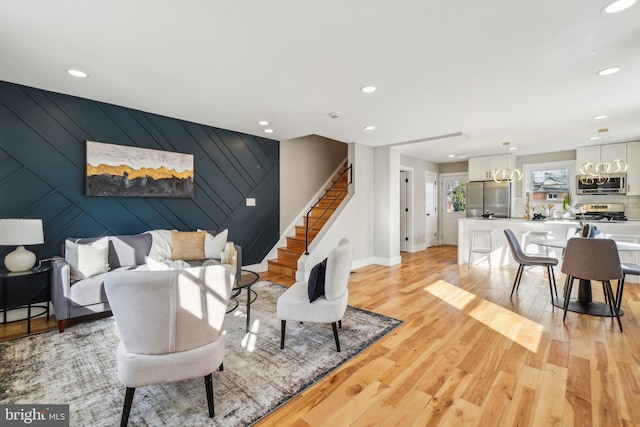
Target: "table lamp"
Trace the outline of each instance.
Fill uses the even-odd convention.
[[[44,243],[43,227],[41,219],[0,219],[0,245],[10,246],[17,245],[17,248],[6,256],[4,260],[5,266],[9,271],[18,272],[30,270],[35,265],[36,259],[35,254],[25,249],[23,245],[32,245]]]

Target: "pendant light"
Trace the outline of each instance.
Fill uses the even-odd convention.
[[[522,174],[520,170],[516,168],[514,169],[508,168],[502,169],[497,167],[493,172],[493,178],[495,182],[500,183],[505,182],[509,182],[522,179]],[[510,155],[510,142],[503,142],[502,144],[506,149]]]
[[[595,164],[588,161],[583,163],[580,167],[581,178],[580,179],[583,184],[591,184],[602,185],[610,180],[609,173],[623,173],[627,171],[627,164],[625,160],[619,159],[614,159],[612,163],[605,161],[601,161]],[[605,145],[605,136],[610,140],[608,132],[608,128],[602,128],[598,130],[601,136],[601,144]]]

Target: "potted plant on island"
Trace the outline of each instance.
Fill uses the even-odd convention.
[[[562,208],[564,213],[562,217],[570,217],[573,204],[572,192],[567,192],[563,200]]]

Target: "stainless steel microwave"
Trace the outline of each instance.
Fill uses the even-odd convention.
[[[626,194],[626,174],[609,174],[607,179],[598,180],[597,178],[589,179],[585,179],[579,175],[577,176],[576,193],[579,194]]]

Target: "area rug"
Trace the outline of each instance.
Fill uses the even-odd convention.
[[[244,290],[238,308],[227,315],[227,337],[223,371],[214,371],[214,393],[216,417],[208,419],[204,381],[200,378],[181,382],[141,387],[136,390],[129,425],[168,426],[239,426],[252,424],[325,376],[397,327],[401,321],[349,306],[342,322],[343,327],[339,332],[342,353],[337,353],[330,325],[288,322],[285,349],[280,349],[280,323],[276,317],[276,300],[287,288],[267,282],[260,282],[252,287],[258,295],[251,307],[251,333],[245,333]],[[53,331],[0,343],[0,404],[70,404],[70,426],[113,426],[119,424],[125,390],[118,380],[115,352],[119,339],[114,319],[110,317],[71,326],[62,334]]]

